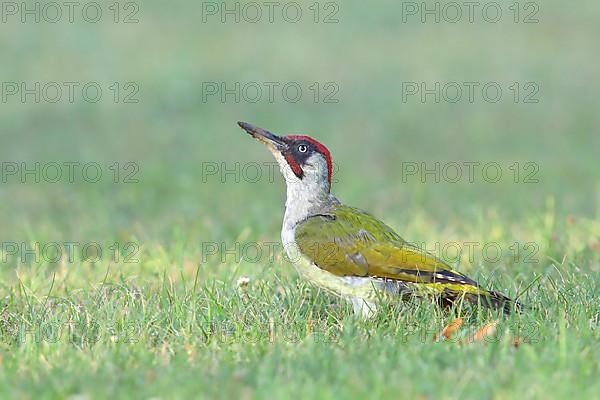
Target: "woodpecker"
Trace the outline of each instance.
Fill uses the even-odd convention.
[[[321,143],[309,136],[288,135],[280,137],[268,131],[245,122],[238,122],[239,126],[266,146],[274,156],[286,181],[287,193],[281,236],[282,243],[287,256],[302,277],[329,292],[352,302],[354,313],[363,317],[369,317],[375,313],[378,301],[383,296],[435,296],[443,302],[453,302],[462,298],[479,304],[509,312],[518,304],[501,293],[482,288],[477,282],[452,268],[445,262],[402,239],[393,229],[367,212],[343,204],[331,193],[332,161],[329,150]]]

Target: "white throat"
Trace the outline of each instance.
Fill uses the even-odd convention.
[[[324,213],[339,202],[329,191],[329,183],[326,171],[324,176],[320,165],[315,162],[316,168],[310,165],[304,166],[304,177],[301,179],[295,175],[285,161],[281,160],[284,162],[280,163],[281,171],[286,181],[286,201],[285,205],[286,209],[283,221],[281,235],[284,248],[289,253],[295,245],[295,229],[298,224],[307,218],[315,214]]]
[[[312,215],[325,212],[333,205],[339,203],[335,197],[329,193],[328,189],[314,182],[307,182],[296,180],[286,182],[287,186],[286,209],[284,217],[284,227],[289,229],[294,227],[300,222]]]

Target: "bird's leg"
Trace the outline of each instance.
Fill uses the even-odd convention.
[[[356,297],[352,297],[351,300],[353,306],[354,314],[364,319],[368,319],[372,317],[377,311],[377,307],[375,303]]]

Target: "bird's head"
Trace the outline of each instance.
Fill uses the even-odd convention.
[[[248,133],[261,142],[269,149],[277,161],[288,186],[298,184],[305,187],[316,187],[329,193],[331,187],[332,171],[332,163],[329,150],[322,144],[316,140],[308,136],[290,135],[281,137],[263,129],[244,122],[238,122],[238,125]]]

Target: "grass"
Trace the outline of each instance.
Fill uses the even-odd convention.
[[[2,397],[36,397],[59,398],[77,395],[96,397],[209,397],[213,398],[287,396],[335,398],[385,397],[486,398],[539,397],[562,398],[577,388],[577,398],[592,398],[597,391],[599,320],[597,263],[554,262],[545,258],[533,267],[518,260],[496,267],[490,283],[514,293],[536,279],[521,298],[531,309],[521,314],[504,316],[474,307],[444,310],[427,301],[385,302],[372,320],[354,319],[351,307],[297,280],[287,264],[276,258],[270,263],[221,262],[220,256],[200,266],[188,261],[164,267],[180,256],[178,248],[158,250],[150,245],[140,251],[140,264],[102,263],[19,265],[12,284],[5,284],[0,323],[2,338],[0,350]],[[433,337],[458,314],[467,320],[455,339],[435,343]],[[489,321],[499,321],[496,333],[481,342],[463,342]],[[472,273],[490,273],[490,267],[474,267]],[[554,244],[545,253],[565,251]],[[238,281],[240,276],[249,276],[249,283]],[[566,232],[578,232],[577,223]],[[598,253],[581,258],[597,259]]]
[[[56,162],[99,163],[104,176],[95,184],[81,178],[52,184],[12,176],[0,185],[0,398],[263,398],[267,397],[366,398],[597,398],[600,351],[600,193],[597,156],[599,115],[597,70],[598,4],[589,0],[575,5],[553,0],[540,4],[538,24],[420,23],[418,19],[400,24],[400,3],[340,5],[338,24],[290,23],[200,23],[201,2],[164,3],[151,0],[140,5],[139,24],[89,23],[26,24],[0,23],[1,82],[99,82],[107,94],[100,103],[10,101],[0,104],[0,166]],[[475,307],[443,310],[427,301],[385,302],[371,320],[354,319],[351,306],[300,281],[278,246],[284,199],[283,183],[278,174],[269,177],[269,154],[234,125],[242,119],[279,133],[313,134],[330,148],[335,162],[333,191],[343,201],[381,217],[407,240],[420,244],[487,286],[519,298],[531,308],[520,315],[505,316]],[[499,82],[507,96],[499,102],[402,102],[402,82],[455,82]],[[202,101],[204,82],[272,82],[298,82],[306,92],[299,102]],[[504,176],[494,184],[478,175],[473,182],[403,176],[403,164],[463,162],[499,163]],[[539,104],[513,103],[508,87],[514,82],[537,82]],[[140,87],[137,104],[113,103],[109,85],[133,81]],[[313,102],[309,86],[333,81],[339,86],[338,103]],[[466,321],[454,339],[435,343],[433,337],[459,315]],[[114,182],[112,166],[118,161],[122,179],[128,161],[139,166],[135,183]],[[514,182],[511,167],[518,161],[522,179],[526,162],[537,166],[536,183]],[[485,341],[470,344],[467,339],[491,321],[498,321],[496,333]],[[56,244],[63,254],[55,259],[51,252],[37,258],[27,250]],[[245,179],[241,171],[249,163],[259,163],[262,175],[258,180]],[[93,263],[82,254],[84,246],[96,244],[103,251]],[[482,251],[487,243],[500,250],[499,256]],[[72,258],[65,248],[65,242],[76,242]],[[207,176],[207,167],[216,165],[219,173]],[[223,169],[238,171],[222,177]]]

